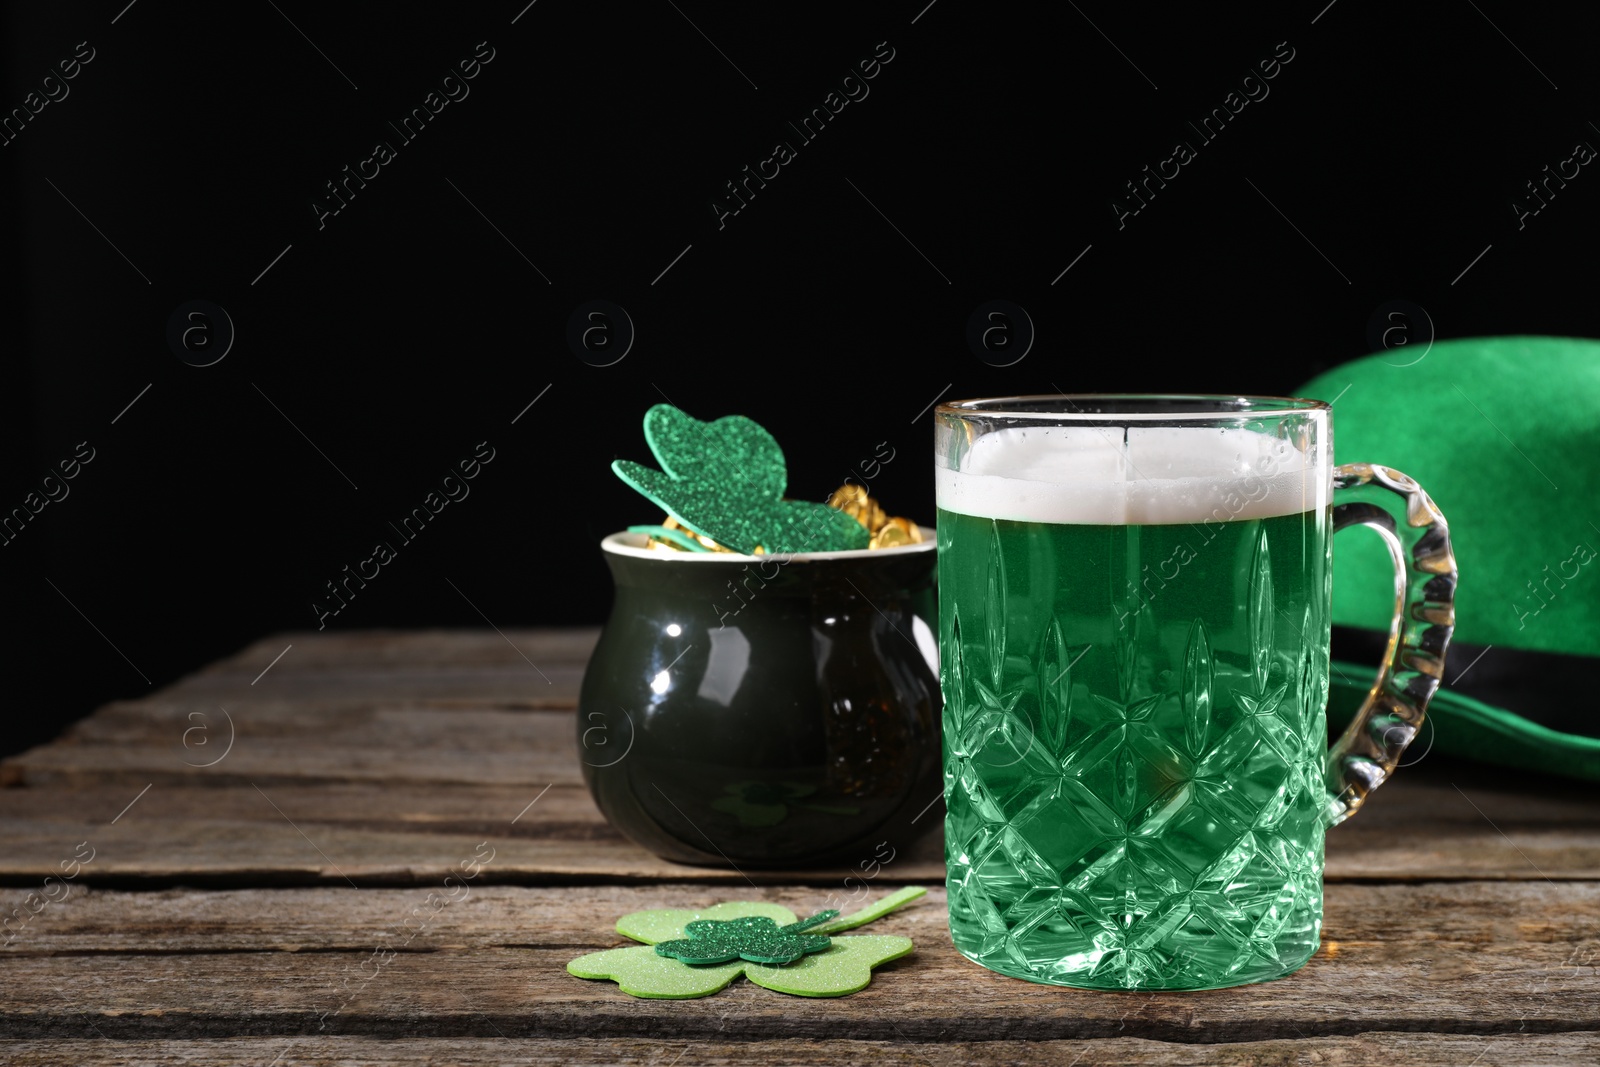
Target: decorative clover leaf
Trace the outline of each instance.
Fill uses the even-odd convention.
[[[638,912],[622,917],[616,925],[617,932],[645,944],[591,953],[571,961],[566,969],[577,978],[615,980],[622,991],[634,996],[659,999],[686,999],[707,996],[724,988],[742,974],[763,987],[787,994],[816,997],[843,996],[867,987],[874,967],[913,952],[914,946],[909,938],[880,935],[818,938],[832,942],[824,951],[805,954],[785,966],[738,960],[697,966],[658,952],[659,948],[680,940],[698,943],[693,930],[708,921],[764,920],[782,936],[808,936],[792,931],[787,935],[779,927],[826,923],[825,930],[840,931],[866,924],[926,894],[921,887],[907,887],[854,914],[829,922],[826,911],[797,924],[793,913],[780,906],[761,902],[727,902],[701,911],[665,910]]]
[[[870,984],[872,970],[882,964],[909,954],[915,949],[910,938],[882,935],[865,935],[835,938],[833,947],[824,953],[807,956],[791,966],[775,967],[747,963],[744,973],[751,981],[768,989],[793,995],[816,997],[835,997],[857,992]]]
[[[797,920],[794,913],[779,905],[762,902],[731,902],[719,904],[699,911],[672,909],[644,911],[631,913],[618,920],[615,927],[617,933],[649,946],[684,937],[688,923],[700,919],[728,919],[754,915],[766,916],[782,926]]]
[[[670,405],[658,404],[648,410],[643,421],[646,440],[662,469],[656,470],[628,460],[615,460],[611,467],[620,478],[674,517],[680,524],[737,552],[752,554],[759,545],[768,554],[865,549],[871,538],[867,530],[851,516],[826,504],[782,499],[787,484],[784,454],[770,433],[747,416],[725,416],[707,424]]]
[[[718,964],[740,959],[755,963],[784,965],[791,963],[809,953],[821,952],[830,947],[830,938],[820,935],[806,935],[803,931],[822,924],[838,916],[837,909],[829,909],[815,914],[803,920],[780,927],[767,916],[747,916],[728,920],[702,919],[689,922],[685,928],[688,937],[659,943],[655,947],[656,954],[674,958],[693,965]]]
[[[650,945],[637,945],[587,954],[567,964],[568,973],[580,978],[615,980],[622,991],[636,997],[656,999],[691,999],[706,996],[723,989],[752,966],[742,961],[710,967],[692,967],[672,958],[659,956]]]

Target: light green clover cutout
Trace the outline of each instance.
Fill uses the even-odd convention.
[[[754,916],[768,917],[782,927],[796,922],[795,914],[779,905],[760,902],[725,902],[700,911],[658,910],[631,913],[617,921],[616,932],[644,944],[586,954],[568,963],[567,971],[578,978],[615,980],[622,991],[637,997],[657,999],[689,999],[707,996],[725,988],[742,974],[754,983],[772,990],[798,996],[823,997],[845,996],[867,987],[874,967],[911,953],[915,948],[910,938],[879,935],[834,937],[828,951],[806,955],[789,965],[773,966],[738,960],[724,964],[692,965],[656,953],[654,944],[684,938],[688,923],[705,919],[726,920]],[[926,894],[924,887],[907,887],[856,913],[815,928],[818,933],[829,935],[869,923]]]

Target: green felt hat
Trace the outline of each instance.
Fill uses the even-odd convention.
[[[1460,575],[1455,634],[1442,686],[1431,705],[1436,750],[1533,769],[1600,780],[1600,714],[1591,714],[1595,658],[1600,656],[1600,341],[1549,337],[1501,337],[1440,341],[1418,355],[1408,348],[1382,352],[1337,367],[1303,386],[1299,395],[1333,401],[1335,462],[1376,462],[1415,477],[1446,516]],[[1334,543],[1333,624],[1387,633],[1393,609],[1392,563],[1379,538],[1344,532]],[[1370,668],[1338,663],[1334,672],[1329,718],[1349,717],[1370,681]]]

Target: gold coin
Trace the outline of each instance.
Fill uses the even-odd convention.
[[[908,543],[922,543],[925,539],[919,526],[908,518],[900,517],[893,517],[889,522],[904,530],[908,537]]]
[[[732,551],[710,538],[696,532],[680,523],[669,514],[663,521],[662,525],[666,528],[680,530],[686,535],[692,538],[711,551],[732,553]],[[678,546],[672,546],[680,551],[689,551]]]
[[[874,549],[898,547],[922,542],[924,539],[919,527],[908,519],[901,517],[895,517],[887,520],[873,535],[869,547]]]
[[[889,517],[878,502],[867,493],[865,487],[852,483],[846,483],[831,494],[827,502],[831,506],[848,514],[870,532],[878,530],[887,522]]]
[[[924,540],[920,527],[909,519],[889,516],[876,499],[869,495],[865,487],[854,483],[846,483],[832,493],[826,502],[831,506],[848,514],[871,533],[869,548],[881,548],[920,543]]]
[[[679,553],[687,551],[683,546],[669,540],[660,539],[653,536],[648,539],[647,545],[652,551]],[[669,529],[677,529],[681,528],[670,515],[665,517],[661,525]]]
[[[880,528],[873,536],[869,544],[869,548],[878,549],[898,547],[910,543],[909,538],[901,528],[889,523]]]
[[[854,483],[846,483],[833,492],[827,502],[831,506],[843,510],[853,504],[860,505],[868,499],[864,487]]]
[[[874,528],[868,523],[868,507],[870,500],[863,487],[855,484],[847,483],[833,492],[827,500],[828,505],[849,515],[869,530]]]

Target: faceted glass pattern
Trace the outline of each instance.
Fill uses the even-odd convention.
[[[958,950],[994,971],[1042,982],[1107,989],[1203,989],[1274,979],[1298,968],[1318,947],[1322,901],[1328,647],[1329,529],[1326,511],[1199,525],[1102,526],[1012,522],[941,512],[938,517],[948,882],[951,932]]]

